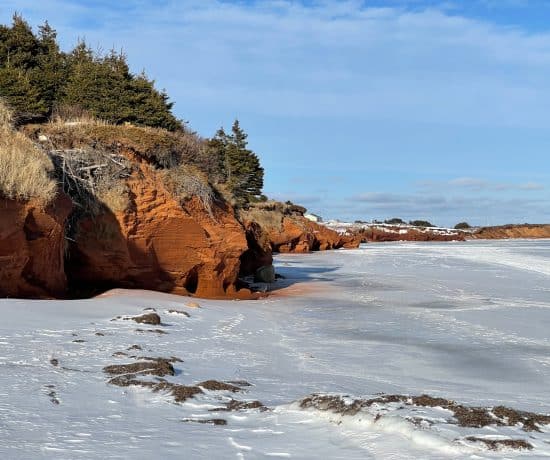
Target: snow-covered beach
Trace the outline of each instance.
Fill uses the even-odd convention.
[[[402,399],[380,400],[381,394],[450,398],[460,405],[489,408],[501,405],[520,410],[550,415],[550,239],[455,243],[399,243],[367,245],[359,249],[276,257],[276,270],[286,278],[277,283],[290,286],[265,299],[254,301],[197,300],[201,308],[187,307],[190,299],[145,291],[112,291],[109,296],[77,301],[0,300],[0,458],[14,459],[135,458],[395,458],[550,458],[550,426],[528,431],[503,419],[482,427],[459,426],[450,409],[410,403]],[[104,366],[137,362],[142,357],[180,358],[173,361],[174,374],[161,377],[169,384],[191,386],[210,380],[229,382],[240,391],[205,390],[177,405],[169,391],[156,391],[145,385],[119,386],[107,383],[112,378],[103,371]],[[342,396],[344,402],[372,400],[354,413],[340,414],[321,404],[300,407],[299,401],[314,393]],[[144,313],[145,308],[155,308],[163,323],[155,327],[124,319]],[[524,440],[533,449],[516,449],[500,446],[491,450],[489,440]],[[243,407],[259,400],[267,409],[226,410],[234,399]],[[145,382],[160,382],[153,376],[143,376]]]

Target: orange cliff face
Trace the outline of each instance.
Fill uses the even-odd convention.
[[[483,227],[467,235],[467,239],[500,239],[523,238],[530,238],[535,239],[546,238],[550,238],[550,224],[522,224],[520,225],[510,225],[491,227]]]
[[[464,241],[464,233],[452,231],[446,232],[440,232],[429,229],[431,228],[422,229],[410,228],[403,230],[397,227],[393,228],[388,227],[380,228],[372,226],[361,229],[358,233],[364,242],[381,242],[404,241]]]
[[[300,253],[319,250],[326,250],[344,248],[354,248],[359,246],[360,242],[360,238],[355,235],[343,235],[322,225],[318,224],[300,216],[283,217],[282,226],[282,230],[272,229],[268,230],[268,238],[274,251],[285,253],[291,252]]]
[[[155,167],[155,158],[117,141],[102,142],[81,136],[80,129],[75,133],[52,131],[49,135],[62,148],[70,149],[92,146],[124,156],[130,165],[126,167],[127,176],[118,176],[116,184],[123,190],[112,205],[121,211],[113,211],[104,206],[98,206],[101,211],[93,216],[84,213],[82,206],[72,205],[71,200],[61,192],[50,206],[40,207],[38,203],[0,199],[0,296],[35,297],[86,297],[114,287],[147,289],[212,298],[256,298],[256,294],[245,288],[238,277],[253,274],[258,268],[272,263],[272,251],[289,252],[303,252],[359,246],[358,236],[344,235],[309,221],[301,215],[267,214],[267,221],[275,222],[277,228],[268,228],[253,219],[243,225],[235,216],[234,210],[223,200],[213,202],[208,212],[198,197],[181,200],[165,186],[164,171]],[[92,134],[123,135],[124,128],[94,126]],[[35,128],[30,133],[33,137],[43,127]],[[98,197],[90,193],[92,202]]]
[[[45,207],[36,201],[17,201],[0,197],[0,297],[58,297],[64,295],[67,287],[67,281],[64,269],[65,245],[65,225],[72,208],[71,201],[65,194],[59,193],[53,203]]]
[[[271,246],[267,232],[257,222],[249,221],[245,221],[244,224],[248,248],[241,256],[241,263],[240,272],[243,276],[255,274],[256,270],[261,267],[272,265],[273,259]]]
[[[205,210],[199,199],[195,197],[181,204],[168,192],[151,167],[142,163],[127,182],[129,190],[129,203],[125,211],[115,213],[107,212],[95,218],[87,218],[80,221],[77,231],[76,242],[71,245],[67,269],[71,285],[77,290],[85,291],[88,286],[137,288],[214,298],[250,298],[253,294],[247,289],[237,290],[241,255],[248,249],[244,228],[236,219],[231,208],[221,204],[213,205],[211,215]]]

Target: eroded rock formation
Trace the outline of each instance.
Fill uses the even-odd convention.
[[[307,220],[300,206],[276,203],[260,209],[260,215],[273,225],[253,219],[237,218],[232,207],[212,189],[208,179],[182,165],[168,167],[174,156],[184,157],[185,152],[176,150],[172,134],[133,127],[92,124],[71,126],[59,125],[37,125],[27,127],[25,133],[51,159],[56,180],[71,198],[61,192],[52,204],[41,208],[37,203],[0,199],[0,295],[26,297],[87,297],[115,287],[147,289],[212,298],[253,298],[257,296],[239,279],[273,263],[272,252],[304,252],[358,246],[358,236],[342,234]]]
[[[67,281],[64,269],[65,243],[64,233],[66,222],[72,208],[71,200],[60,192],[54,202],[45,207],[39,201],[17,201],[0,197],[0,296],[21,297],[54,297],[63,296],[67,287]]]
[[[106,288],[115,286],[156,290],[180,294],[192,294],[202,297],[250,297],[251,293],[247,289],[237,291],[241,256],[248,246],[243,228],[234,215],[232,209],[222,203],[213,205],[210,214],[196,196],[180,204],[164,186],[152,167],[142,163],[128,181],[129,201],[126,209],[116,213],[106,211],[98,216],[85,218],[79,222],[75,242],[71,244],[67,270],[72,286],[84,290],[89,286]]]
[[[356,235],[350,234],[342,234],[300,216],[284,217],[282,224],[282,231],[279,232],[271,230],[269,233],[269,239],[274,251],[286,253],[291,252],[302,253],[311,251],[358,247],[360,240]]]
[[[443,231],[436,231],[429,228],[423,229],[410,228],[404,229],[397,228],[393,229],[372,227],[365,227],[358,232],[363,242],[380,242],[403,241],[461,241],[465,240],[463,232]]]
[[[262,241],[264,241],[263,247],[270,247],[272,251],[284,253],[306,253],[312,251],[359,247],[360,242],[360,238],[356,235],[349,233],[340,233],[324,226],[311,221],[301,216],[284,216],[279,227],[270,226],[262,227]]]

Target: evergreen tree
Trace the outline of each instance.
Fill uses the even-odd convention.
[[[226,151],[228,144],[228,137],[222,126],[216,133],[214,137],[208,140],[206,144],[206,159],[208,174],[212,181],[222,183],[227,182]]]
[[[37,87],[33,85],[26,74],[21,70],[11,67],[0,67],[0,97],[6,100],[13,111],[17,114],[21,113],[43,115],[48,112],[48,108],[42,99]]]
[[[128,117],[130,108],[124,104],[123,98],[125,87],[125,80],[128,70],[123,56],[118,56],[113,53],[103,59],[97,58],[85,42],[80,42],[69,56],[69,75],[66,84],[63,89],[64,94],[61,100],[61,104],[84,109],[96,117],[119,124]]]
[[[172,113],[173,104],[165,92],[156,90],[153,81],[148,79],[145,74],[135,75],[130,72],[125,55],[113,50],[105,55],[93,52],[85,42],[79,42],[72,52],[67,54],[60,51],[57,41],[57,32],[46,22],[39,27],[36,37],[26,21],[15,13],[11,27],[0,26],[0,93],[16,111],[41,115],[49,115],[54,107],[67,106],[77,112],[86,111],[97,117],[113,123],[131,122],[140,125],[164,128],[173,131],[184,129],[182,123]]]
[[[37,57],[40,52],[40,45],[38,40],[34,35],[30,26],[18,13],[14,14],[11,28],[3,27],[0,33],[0,65],[24,70],[29,70],[37,65]]]
[[[133,108],[132,112],[126,121],[138,124],[160,127],[173,131],[181,129],[181,123],[171,112],[173,105],[168,96],[164,91],[157,91],[154,87],[154,81],[148,79],[146,75],[142,72],[141,74],[131,79],[128,83],[127,93],[128,95],[128,105]]]
[[[40,90],[41,97],[48,109],[50,114],[60,95],[60,92],[66,76],[66,71],[65,58],[63,54],[60,50],[56,40],[57,33],[46,21],[39,29],[39,42],[41,50],[37,60],[37,66],[30,71],[30,79],[34,85]]]
[[[261,194],[263,186],[263,177],[264,171],[256,154],[247,148],[247,135],[241,128],[238,120],[235,120],[232,127],[232,134],[228,136],[225,151],[225,159],[224,164],[228,184],[239,205],[243,206],[250,202],[252,198]]]

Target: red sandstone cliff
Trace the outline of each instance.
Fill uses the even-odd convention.
[[[430,229],[423,229],[423,230],[411,228],[403,231],[398,228],[389,231],[387,228],[381,229],[374,227],[368,227],[359,231],[362,241],[367,242],[379,242],[402,241],[463,241],[464,237],[462,233],[458,232],[440,232],[430,231]]]
[[[320,250],[329,250],[333,249],[358,247],[360,243],[360,238],[355,235],[349,234],[341,234],[322,225],[318,224],[300,216],[283,217],[282,230],[268,229],[268,238],[274,251],[283,253],[292,252],[301,253]]]
[[[24,202],[0,198],[0,296],[21,297],[56,297],[64,295],[67,285],[64,268],[65,242],[64,236],[66,221],[72,207],[70,199],[63,194],[59,194],[54,202],[46,207],[35,201]]]
[[[249,249],[241,256],[242,266],[241,273],[245,275],[254,273],[259,267],[271,264],[273,259],[272,252],[293,253],[306,253],[312,251],[337,249],[342,248],[356,248],[361,243],[359,235],[348,233],[340,233],[318,224],[310,221],[299,214],[285,213],[284,204],[280,203],[271,203],[250,212],[241,214],[246,230]]]
[[[202,297],[250,298],[251,294],[247,289],[237,291],[241,255],[248,247],[243,228],[227,205],[215,204],[210,215],[197,197],[180,204],[164,186],[152,168],[143,163],[127,182],[130,200],[126,210],[115,214],[107,211],[95,218],[87,218],[79,222],[75,243],[71,245],[67,270],[72,285],[85,290],[87,286],[141,288],[181,294],[192,294]]]
[[[518,225],[510,225],[490,227],[483,227],[467,235],[467,238],[476,239],[498,239],[521,238],[531,238],[535,239],[546,238],[550,238],[550,224],[522,224]]]
[[[36,141],[45,142],[42,146],[56,166],[57,178],[75,201],[60,193],[54,203],[44,208],[33,202],[20,202],[4,199],[0,200],[0,295],[26,297],[86,296],[114,287],[138,288],[215,298],[250,298],[256,296],[244,287],[239,277],[255,273],[258,268],[272,263],[272,251],[303,252],[359,246],[359,238],[354,235],[344,235],[304,219],[299,206],[276,203],[271,210],[262,209],[265,218],[275,225],[267,225],[252,218],[239,221],[230,205],[221,198],[214,199],[208,211],[195,192],[182,193],[173,186],[167,171],[161,164],[172,156],[176,140],[164,132],[131,127],[104,126],[93,124],[72,128],[61,125],[39,125],[27,127],[26,134]],[[101,174],[110,180],[109,185],[121,207],[99,202],[98,182],[92,179]],[[111,162],[117,164],[116,171],[100,171]]]

